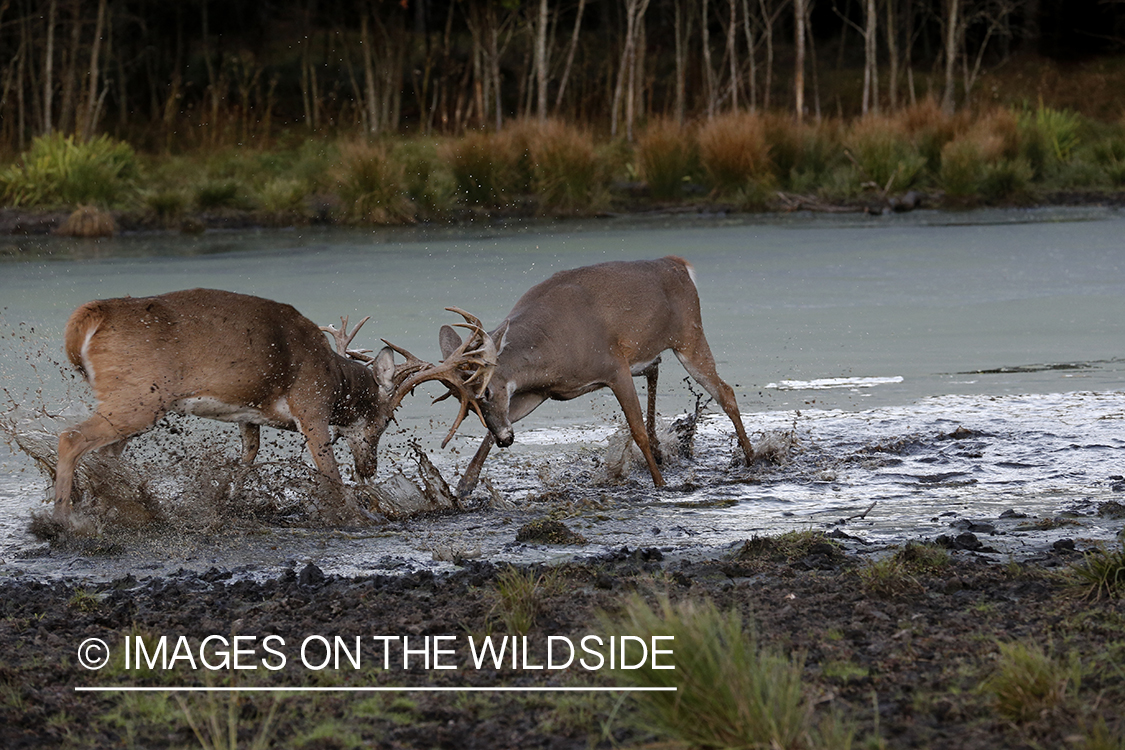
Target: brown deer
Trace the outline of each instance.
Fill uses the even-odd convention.
[[[332,448],[331,426],[336,426],[350,446],[359,480],[375,476],[377,444],[403,397],[421,382],[439,379],[462,398],[462,419],[473,397],[459,368],[474,367],[485,378],[493,361],[474,349],[487,337],[477,324],[472,337],[447,362],[435,366],[410,356],[408,363],[396,366],[391,345],[373,357],[346,348],[367,318],[348,335],[346,318],[342,330],[317,326],[289,305],[257,297],[217,290],[193,289],[151,297],[98,300],[84,304],[71,315],[64,334],[67,357],[92,386],[98,403],[92,417],[60,434],[54,493],[56,520],[65,521],[70,515],[74,469],[80,456],[102,447],[121,452],[127,439],[150,429],[167,413],[174,412],[239,423],[243,446],[242,462],[252,463],[259,449],[261,425],[302,432],[318,471],[336,486],[342,481]],[[339,352],[333,352],[323,332],[334,336]]]
[[[606,263],[559,272],[524,293],[501,325],[488,334],[497,350],[497,364],[487,378],[481,377],[476,391],[483,419],[489,432],[461,478],[458,491],[462,496],[471,492],[493,443],[507,448],[514,440],[512,424],[526,416],[546,399],[567,400],[609,386],[621,406],[633,438],[643,454],[656,487],[665,485],[650,441],[654,418],[656,371],[660,353],[671,348],[690,375],[721,405],[733,424],[748,465],[755,455],[745,431],[732,389],[719,377],[702,327],[700,307],[692,266],[682,258],[670,256],[657,260]],[[632,377],[643,374],[649,377],[649,428],[647,432]],[[450,354],[462,345],[454,329],[443,325],[439,338],[443,354]]]

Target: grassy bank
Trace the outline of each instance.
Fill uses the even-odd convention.
[[[1048,107],[992,108],[975,115],[945,116],[931,99],[892,115],[799,124],[786,115],[736,113],[685,126],[659,120],[649,123],[632,145],[621,140],[601,140],[581,128],[556,121],[518,121],[497,132],[472,132],[460,138],[398,138],[382,140],[298,140],[264,149],[232,147],[172,155],[139,153],[127,144],[103,137],[84,143],[58,135],[37,139],[30,149],[0,171],[0,205],[24,210],[70,210],[87,205],[123,214],[131,225],[191,229],[202,215],[240,216],[249,224],[286,225],[316,222],[362,225],[462,220],[488,214],[567,216],[705,204],[743,211],[915,205],[900,198],[914,191],[932,206],[1021,205],[1051,201],[1060,194],[1113,195],[1125,190],[1125,120],[1107,122]]]
[[[87,747],[500,748],[539,747],[784,748],[788,750],[925,747],[964,750],[1063,746],[1086,750],[1121,750],[1125,745],[1125,598],[1122,551],[1092,551],[1004,566],[928,544],[909,544],[871,558],[847,551],[820,531],[749,540],[722,560],[668,563],[656,549],[624,550],[553,568],[514,568],[476,562],[455,573],[345,578],[326,576],[312,565],[276,579],[233,581],[222,571],[100,584],[45,584],[15,579],[0,581],[0,744],[25,747]],[[390,688],[412,686],[678,688],[677,693],[420,693],[416,692],[168,693],[170,687]],[[629,664],[543,669],[566,658],[545,650],[550,635],[578,644],[589,635],[634,637]],[[439,671],[416,650],[407,669],[401,649],[392,646],[390,662],[372,636],[446,637],[444,662],[457,668]],[[473,666],[465,641],[527,637],[519,664]],[[104,668],[93,672],[75,663],[75,648],[88,637],[105,639],[114,653]],[[143,641],[146,660],[168,639],[172,667],[126,662],[120,643]],[[219,663],[232,653],[203,638],[249,636],[241,672]],[[80,693],[73,686],[142,685],[157,693]],[[329,665],[324,644],[337,635],[353,655]],[[296,647],[313,634],[324,638],[310,650],[313,667],[298,663]],[[636,642],[656,643],[665,653],[638,661]],[[278,636],[272,656],[255,645],[269,633]],[[212,667],[189,666],[188,654],[199,652]]]

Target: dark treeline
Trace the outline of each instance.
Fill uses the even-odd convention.
[[[261,142],[286,128],[311,133],[460,133],[467,129],[495,129],[513,117],[560,117],[612,135],[632,136],[634,125],[657,115],[682,121],[731,110],[786,109],[800,116],[850,115],[896,108],[931,93],[950,111],[969,101],[982,73],[1020,52],[1067,59],[1111,51],[1125,39],[1124,5],[1106,0],[0,0],[0,147],[15,152],[43,133],[62,132],[85,138],[105,132],[150,149],[195,147],[222,143]]]

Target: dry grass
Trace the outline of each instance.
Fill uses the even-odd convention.
[[[701,163],[717,193],[728,194],[747,188],[749,183],[772,180],[772,173],[765,122],[761,116],[744,113],[733,113],[715,117],[701,126],[697,136]]]
[[[540,210],[547,213],[574,213],[589,209],[597,204],[603,193],[604,175],[591,135],[576,127],[558,120],[550,120],[540,123],[527,123],[522,127],[529,155],[532,186],[540,201]]]
[[[353,141],[341,145],[340,160],[336,167],[336,184],[345,216],[352,222],[363,224],[399,224],[412,222],[414,218],[414,209],[405,188],[405,171],[402,164],[393,157],[390,147],[384,143],[369,144],[361,141]]]
[[[113,216],[109,212],[90,205],[78,207],[58,230],[58,234],[65,236],[85,238],[94,238],[111,237],[115,234],[116,226]]]
[[[638,141],[636,152],[636,163],[640,177],[647,182],[653,197],[659,200],[671,200],[681,196],[684,184],[699,167],[698,148],[690,130],[669,119],[657,119],[650,123]]]

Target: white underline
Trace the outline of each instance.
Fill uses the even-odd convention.
[[[394,687],[373,686],[367,687],[240,687],[218,686],[214,687],[188,686],[155,687],[151,686],[109,686],[87,687],[77,686],[73,689],[77,692],[676,692],[678,687],[502,687],[458,687],[412,686]]]

